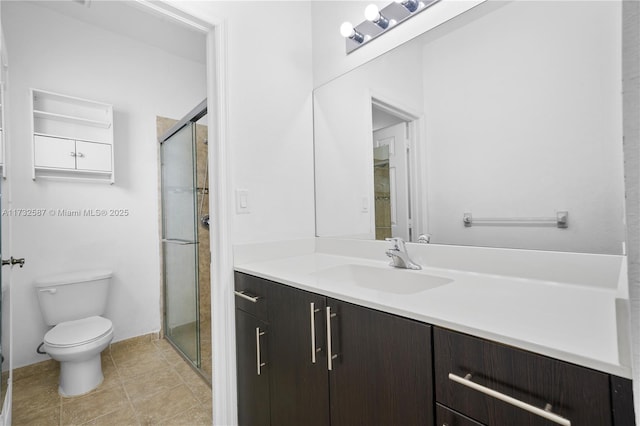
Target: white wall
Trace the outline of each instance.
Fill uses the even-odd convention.
[[[428,183],[429,229],[434,243],[622,254],[624,235],[624,190],[622,149],[621,46],[621,2],[512,2],[453,31],[438,35],[424,47],[424,73]],[[551,227],[463,226],[462,214],[469,211],[476,217],[554,217],[557,210],[569,211],[569,229]]]
[[[622,11],[623,21],[623,58],[624,140],[626,197],[627,227],[628,269],[631,312],[631,338],[633,354],[632,363],[633,370],[636,423],[640,425],[640,4],[636,2],[624,2]]]
[[[12,282],[14,313],[14,367],[48,359],[34,353],[47,328],[43,322],[32,285],[37,277],[63,271],[102,267],[112,268],[115,273],[106,316],[114,321],[115,341],[160,330],[160,284],[158,202],[158,145],[156,135],[156,116],[181,117],[206,97],[205,64],[170,55],[159,49],[69,18],[28,2],[3,2],[3,18],[9,51],[11,82],[10,88],[12,137],[9,141],[11,167],[8,182],[12,187],[12,197],[8,204],[4,199],[2,208],[121,208],[130,210],[129,217],[65,217],[13,218],[12,255],[28,259],[24,269],[14,269]],[[30,86],[114,104],[115,159],[116,185],[31,180],[31,159],[28,90]]]
[[[234,243],[306,238],[314,236],[313,156],[311,39],[310,34],[310,3],[297,1],[213,2],[171,1],[173,5],[205,21],[225,21],[228,41],[226,63],[228,79],[228,139],[224,141],[231,153],[231,190],[244,189],[249,191],[248,201],[250,214],[232,214],[232,239]]]

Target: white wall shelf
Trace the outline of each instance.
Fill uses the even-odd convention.
[[[66,115],[48,112],[47,111],[33,110],[34,118],[39,118],[56,120],[69,123],[73,123],[81,125],[89,126],[108,129],[111,125],[111,122],[91,120],[85,118]]]
[[[84,180],[107,181],[114,184],[113,119],[113,110],[112,105],[31,88],[32,116],[33,179],[48,177],[59,179],[69,178],[74,180],[80,177]]]

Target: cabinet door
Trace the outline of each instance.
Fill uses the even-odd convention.
[[[70,139],[59,138],[36,135],[34,135],[34,167],[39,167],[65,169],[75,169],[76,165],[76,154],[75,141]]]
[[[81,141],[76,141],[76,167],[78,170],[95,171],[101,171],[108,172],[112,171],[111,145]]]
[[[283,285],[267,282],[268,286],[268,310],[270,331],[269,336],[271,414],[272,425],[280,426],[322,426],[329,425],[329,402],[328,373],[326,360],[325,329],[324,315],[327,298]]]
[[[435,415],[432,384],[431,326],[422,323],[328,298],[327,304],[334,315],[327,330],[331,335],[332,354],[337,356],[333,360],[330,375],[331,426],[382,425],[388,426],[433,425]]]
[[[251,315],[236,309],[236,333],[238,404],[238,418],[240,426],[270,426],[269,387],[269,367],[267,359],[266,341],[269,337],[268,326]]]

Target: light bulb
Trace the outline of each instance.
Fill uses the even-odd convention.
[[[340,32],[343,37],[348,38],[358,43],[362,43],[364,40],[364,35],[357,31],[350,22],[344,22],[340,28]]]
[[[379,8],[374,4],[369,4],[365,9],[364,14],[366,19],[373,22],[377,21],[380,17]]]
[[[380,28],[385,29],[389,26],[389,20],[381,14],[378,8],[375,4],[371,4],[366,7],[364,14],[366,19],[378,25]]]
[[[350,22],[343,22],[340,28],[340,32],[343,37],[348,38],[352,37],[355,33],[355,30],[353,26]]]

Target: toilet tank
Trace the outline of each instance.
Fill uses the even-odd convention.
[[[67,273],[40,278],[34,282],[42,314],[47,325],[55,325],[62,322],[94,316],[100,316],[105,312],[108,294],[109,284],[113,272],[109,270],[92,270]]]

